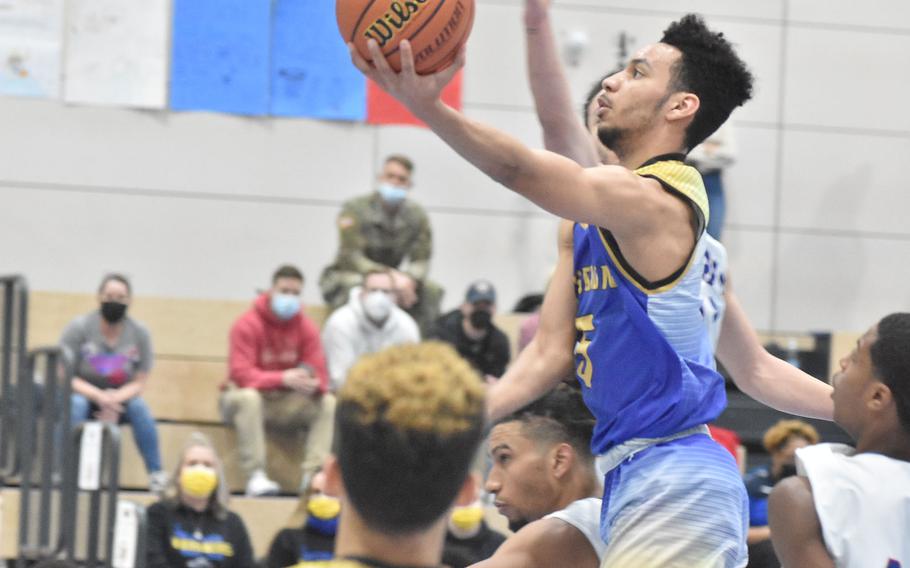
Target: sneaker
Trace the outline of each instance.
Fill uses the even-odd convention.
[[[268,478],[263,470],[256,470],[251,476],[246,486],[245,494],[249,497],[254,497],[272,495],[278,495],[280,491],[279,485],[274,481]]]
[[[149,491],[159,497],[165,492],[169,482],[169,477],[167,473],[161,470],[149,474]]]

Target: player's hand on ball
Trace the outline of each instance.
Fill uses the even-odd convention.
[[[461,47],[453,64],[436,73],[427,75],[418,75],[415,70],[413,51],[410,42],[402,40],[400,44],[401,71],[397,72],[391,67],[374,40],[369,40],[368,47],[372,62],[367,62],[358,52],[354,45],[349,42],[348,47],[355,66],[384,90],[417,114],[422,109],[432,107],[439,99],[444,88],[465,64],[465,46]]]

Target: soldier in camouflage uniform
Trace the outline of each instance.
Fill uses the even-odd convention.
[[[404,156],[393,155],[386,158],[376,191],[368,195],[352,199],[343,204],[338,220],[340,247],[334,263],[325,269],[320,279],[320,287],[324,298],[332,310],[346,303],[350,289],[361,284],[363,276],[367,271],[386,268],[390,270],[395,283],[399,305],[415,318],[424,336],[438,316],[443,290],[436,284],[427,279],[432,248],[432,236],[428,216],[419,205],[406,198],[411,186],[412,162]]]

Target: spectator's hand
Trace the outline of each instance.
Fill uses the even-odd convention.
[[[308,395],[312,394],[319,388],[319,380],[312,374],[310,370],[302,368],[294,368],[284,371],[282,377],[282,381],[285,386],[293,391]]]
[[[96,396],[93,402],[99,407],[101,411],[108,411],[114,413],[119,416],[121,414],[125,411],[124,407],[114,394],[115,391],[111,390],[103,390]]]
[[[525,0],[525,8],[524,17],[526,29],[538,29],[546,19],[550,4],[550,0]]]
[[[110,408],[103,407],[93,415],[98,420],[104,422],[115,423],[113,424],[119,423],[120,413]]]
[[[418,298],[417,293],[417,281],[409,275],[399,271],[392,271],[393,286],[395,288],[399,306],[403,309],[408,309],[417,303]]]

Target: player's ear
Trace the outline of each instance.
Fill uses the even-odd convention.
[[[893,394],[888,386],[883,383],[875,381],[870,386],[870,392],[868,393],[867,404],[870,410],[877,411],[881,411],[894,403]]]
[[[680,92],[674,94],[671,98],[672,105],[667,115],[668,120],[674,121],[686,119],[694,116],[700,107],[700,99],[694,93],[684,92]]]
[[[575,452],[571,445],[567,443],[560,443],[553,448],[552,453],[552,469],[553,475],[557,478],[561,478],[569,474],[574,463],[575,459]]]
[[[326,459],[323,466],[323,470],[325,477],[325,488],[324,492],[328,495],[339,497],[344,493],[344,489],[339,464],[337,458],[334,454],[330,454]]]
[[[468,506],[477,500],[480,483],[479,475],[475,473],[470,473],[466,478],[456,497],[455,506]]]

